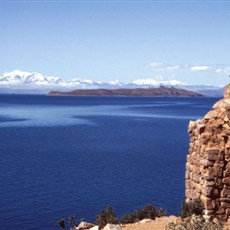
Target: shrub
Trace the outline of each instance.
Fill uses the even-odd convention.
[[[75,216],[69,216],[67,219],[67,224],[66,226],[66,222],[64,218],[61,219],[57,222],[58,224],[62,229],[62,230],[66,230],[69,227],[70,230],[76,229],[75,228],[78,224],[76,220]]]
[[[135,211],[134,211],[132,215],[134,216],[136,220],[141,220],[146,218],[147,219],[155,219],[156,215],[157,217],[157,212],[156,208],[152,205],[148,205],[146,206]]]
[[[159,217],[165,215],[165,211],[162,209],[158,209],[154,206],[152,205],[148,205],[144,207],[137,210],[130,214],[126,215],[122,217],[121,217],[119,222],[123,224],[132,223],[139,221],[143,219],[153,219],[153,220],[157,217]]]
[[[65,222],[65,220],[64,219],[60,219],[58,222],[58,225],[64,230],[66,229]]]
[[[70,230],[72,229],[76,229],[74,228],[78,225],[76,220],[75,216],[70,216],[68,217],[68,221],[70,228]]]
[[[97,215],[95,224],[99,226],[100,229],[104,227],[105,225],[109,223],[112,224],[116,224],[118,223],[118,219],[117,219],[114,211],[112,207],[113,206],[108,206],[107,208],[103,210],[100,214]]]
[[[125,215],[120,218],[119,222],[122,224],[126,224],[133,223],[137,221],[138,221],[135,217],[134,215],[130,214],[126,215]]]
[[[95,224],[100,226],[99,227],[100,229],[104,227],[105,225],[109,223],[112,224],[119,224],[117,223],[123,224],[134,223],[143,219],[153,219],[153,220],[157,217],[159,217],[165,215],[165,211],[162,209],[158,209],[154,206],[152,205],[148,205],[144,207],[139,209],[138,209],[130,214],[126,215],[125,215],[119,219],[117,218],[113,209],[112,206],[109,206],[105,209],[99,214],[97,215],[96,219]]]
[[[189,217],[193,215],[193,214],[197,215],[201,215],[203,213],[204,207],[202,201],[200,199],[196,199],[190,202],[184,202],[182,205],[180,213],[180,216],[183,218]]]

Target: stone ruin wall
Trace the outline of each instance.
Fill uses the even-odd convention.
[[[197,198],[200,198],[204,204],[205,214],[212,217],[216,217],[222,220],[227,220],[230,216],[230,140],[230,84],[225,87],[224,98],[219,101],[213,106],[212,110],[205,115],[204,118],[195,121],[191,121],[189,125],[188,131],[190,138],[190,148],[187,156],[186,171],[186,203]]]

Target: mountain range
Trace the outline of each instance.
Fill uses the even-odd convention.
[[[152,79],[138,79],[130,83],[123,83],[117,80],[106,82],[99,81],[85,80],[78,78],[67,80],[58,77],[43,75],[45,74],[34,72],[28,72],[17,70],[12,71],[4,73],[0,75],[0,93],[43,93],[47,94],[51,90],[60,90],[65,91],[77,89],[113,89],[128,88],[132,89],[137,88],[141,88],[172,87],[194,91],[209,96],[223,96],[223,89],[220,87],[205,85],[189,85],[183,82],[177,80],[159,81]]]
[[[186,97],[195,97],[202,96],[204,95],[195,92],[182,89],[173,88],[169,88],[162,87],[158,88],[144,88],[126,89],[122,88],[118,89],[80,89],[67,92],[54,91],[50,91],[48,95],[55,96],[146,96],[151,97],[149,96],[177,97],[181,96]]]

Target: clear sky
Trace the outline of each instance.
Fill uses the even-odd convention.
[[[223,85],[229,82],[230,66],[230,1],[211,0],[195,1],[188,0],[172,1],[136,1],[132,0],[120,1],[100,0],[102,1],[46,0],[0,0],[0,73],[19,69],[23,71],[39,72],[68,79],[77,77],[87,79],[102,81],[119,80],[126,83],[139,79],[147,78],[168,80],[174,79],[193,84],[204,84]]]

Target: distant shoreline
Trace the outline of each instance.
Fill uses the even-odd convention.
[[[152,97],[151,96],[178,97],[202,97],[203,95],[195,92],[182,89],[160,87],[162,88],[149,88],[145,89],[141,88],[129,89],[80,89],[66,92],[56,91],[50,91],[47,95],[54,96],[148,96]]]

